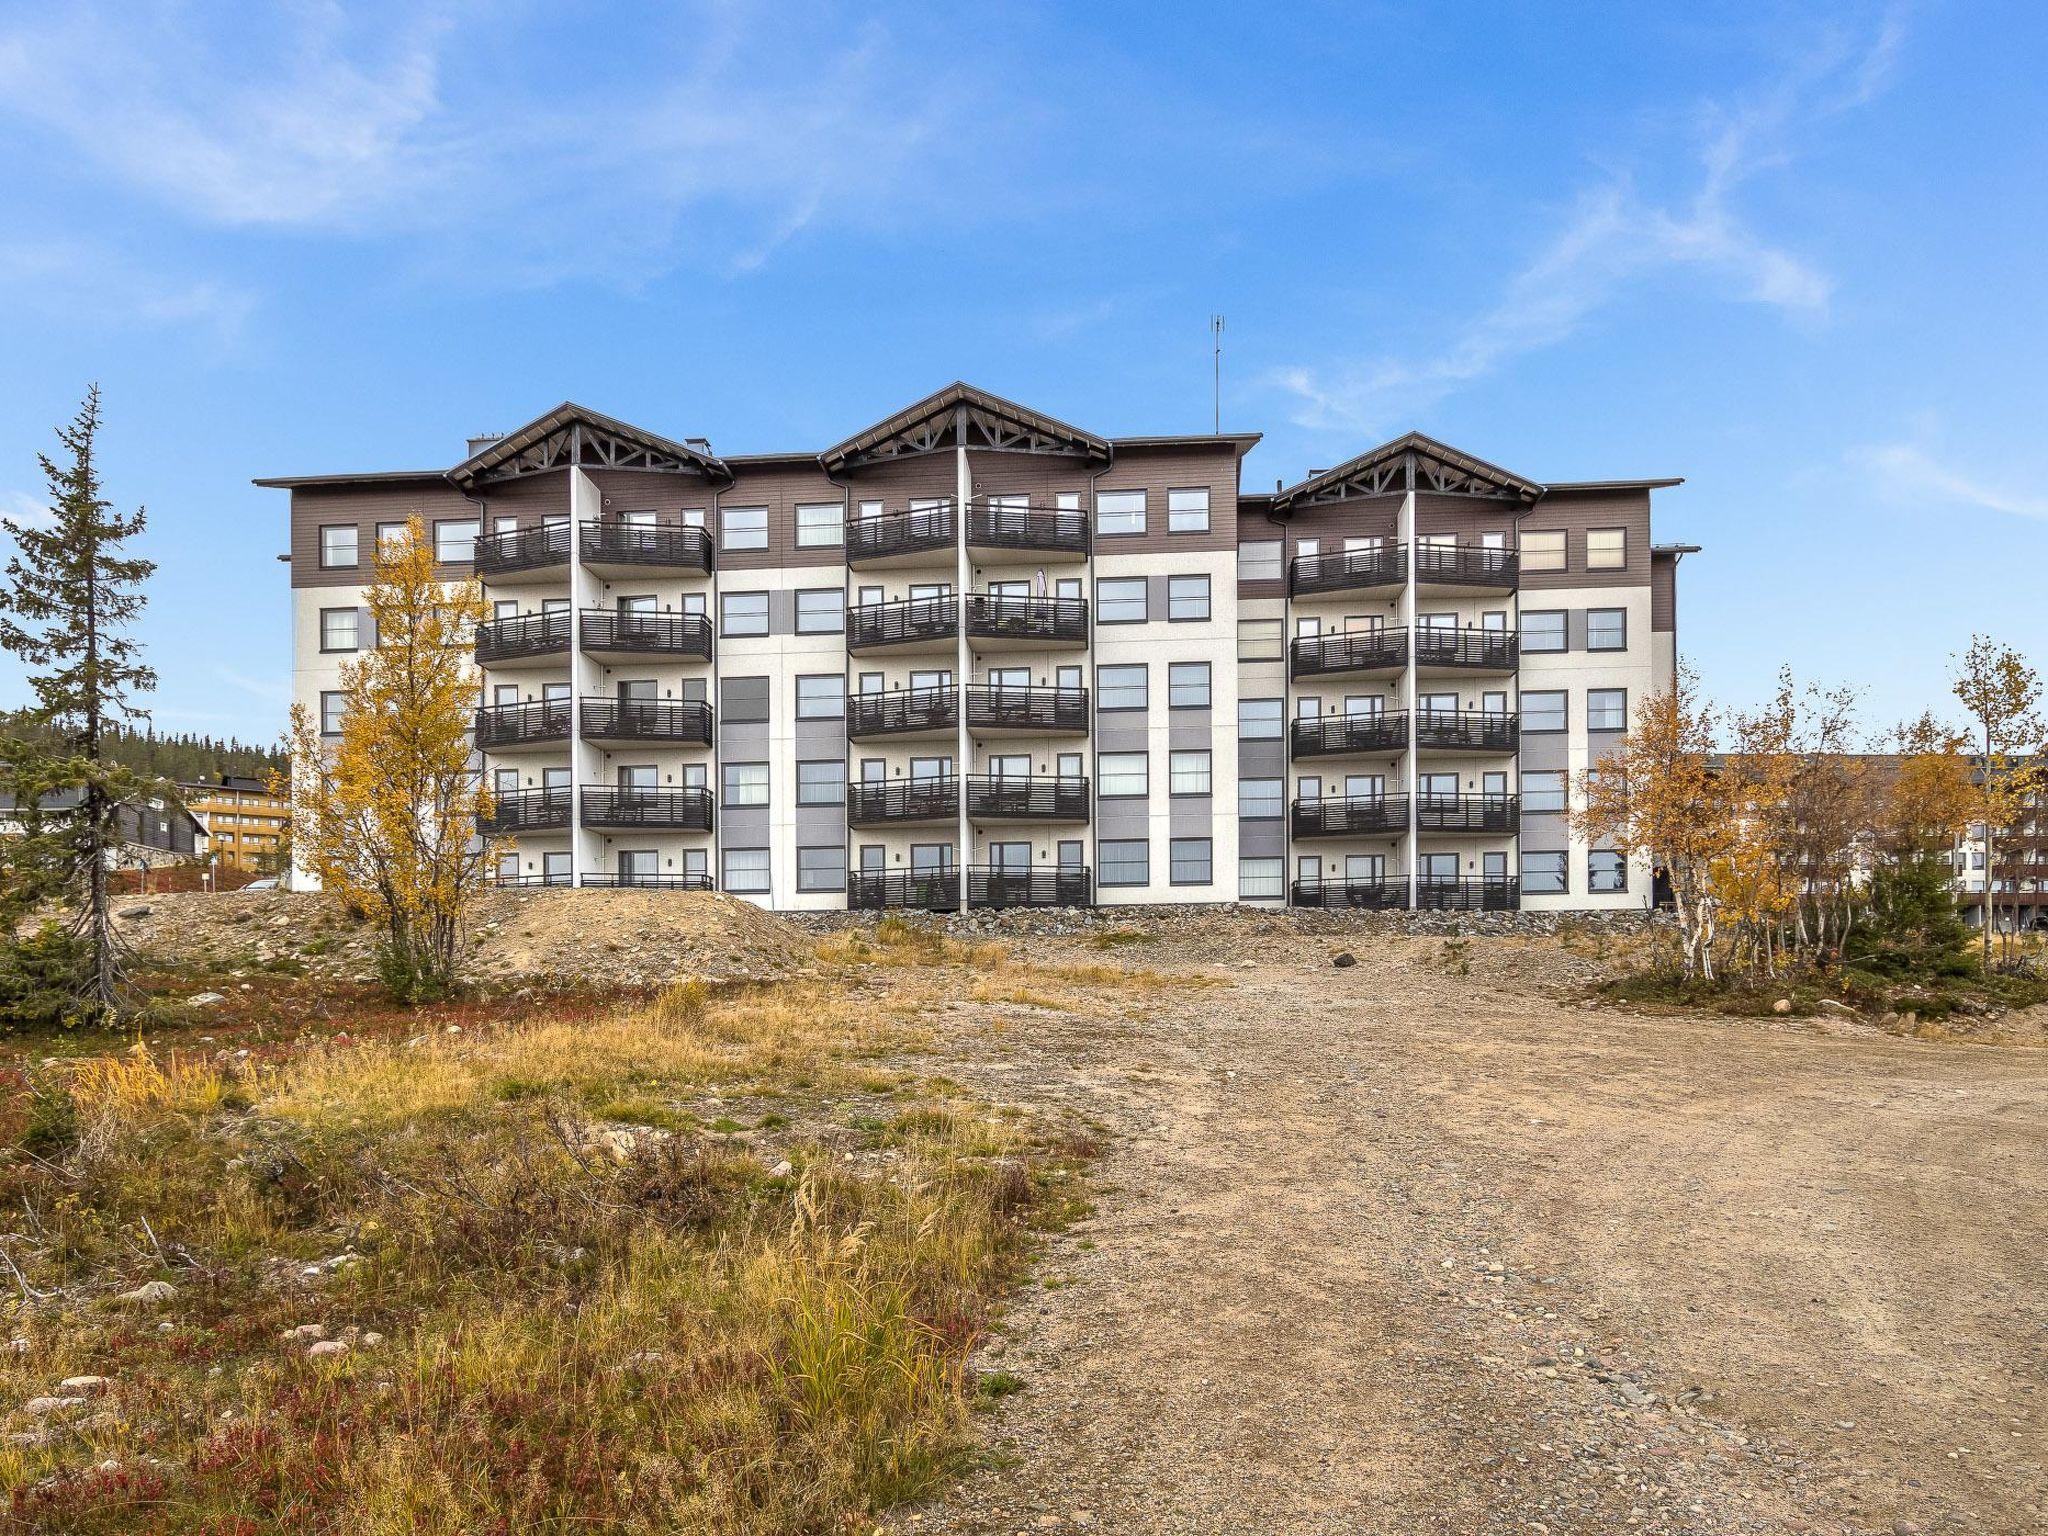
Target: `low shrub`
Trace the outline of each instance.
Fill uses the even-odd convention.
[[[90,974],[91,951],[84,939],[55,923],[46,923],[29,935],[9,943],[0,942],[0,1034],[74,1028],[88,1018],[80,1000]]]

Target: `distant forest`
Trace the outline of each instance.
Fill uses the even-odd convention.
[[[159,733],[147,729],[138,731],[117,727],[111,730],[104,745],[108,756],[135,771],[177,781],[194,782],[224,775],[263,778],[284,764],[284,757],[276,748],[246,745],[238,740],[184,733]],[[0,736],[30,734],[21,714],[0,711]]]

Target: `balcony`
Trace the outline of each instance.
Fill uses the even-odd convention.
[[[845,553],[849,566],[868,568],[916,565],[953,564],[956,545],[956,523],[951,500],[935,507],[919,508],[848,519],[845,528]]]
[[[1089,729],[1089,696],[1087,688],[1025,687],[974,685],[967,689],[968,728],[979,733],[1086,734]]]
[[[848,825],[855,828],[884,827],[906,824],[957,821],[959,813],[959,779],[950,776],[848,783],[845,813]]]
[[[630,888],[710,892],[715,888],[711,877],[705,873],[652,873],[617,871],[613,872],[587,872],[580,875],[579,884],[587,888]]]
[[[622,788],[586,788],[582,789],[581,825],[587,828],[602,830],[669,830],[709,832],[713,826],[713,804],[710,790],[701,788],[668,789]]]
[[[1091,533],[1089,514],[1079,509],[991,504],[984,501],[969,504],[966,541],[970,551],[1013,551],[1084,559],[1090,551]]]
[[[477,536],[473,546],[474,575],[482,583],[500,586],[523,580],[550,580],[566,570],[570,549],[570,527],[567,520]]]
[[[850,605],[846,612],[846,646],[849,652],[861,652],[887,648],[905,651],[951,649],[957,643],[959,604],[951,595]]]
[[[1518,881],[1512,877],[1501,876],[1463,879],[1419,879],[1415,888],[1415,905],[1418,910],[1460,911],[1512,911],[1519,907]]]
[[[582,566],[598,576],[629,576],[637,573],[674,572],[710,574],[715,564],[713,540],[704,528],[691,526],[634,524],[606,521],[581,527],[580,552]]]
[[[1425,626],[1414,630],[1415,666],[1422,672],[1433,671],[1511,673],[1518,669],[1519,639],[1513,632],[1500,630],[1436,628]]]
[[[1465,591],[1479,593],[1514,590],[1518,583],[1518,555],[1512,550],[1464,544],[1434,543],[1419,540],[1413,549],[1417,582],[1441,592]]]
[[[547,746],[568,741],[571,723],[570,702],[566,699],[548,699],[521,703],[487,706],[477,710],[474,731],[476,749],[480,751],[501,752]]]
[[[1400,752],[1407,750],[1407,713],[1399,711],[1352,714],[1329,714],[1311,718],[1298,718],[1290,724],[1290,748],[1292,757]]]
[[[1297,678],[1344,673],[1360,674],[1399,671],[1406,665],[1408,654],[1408,630],[1397,629],[1366,629],[1294,639],[1289,647],[1290,677]]]
[[[1291,819],[1292,835],[1297,838],[1383,836],[1404,834],[1408,829],[1409,803],[1407,795],[1378,795],[1372,796],[1303,798],[1293,801]]]
[[[1063,599],[970,592],[967,607],[968,632],[981,650],[1086,646],[1088,639],[1088,605],[1085,599]]]
[[[968,815],[978,821],[1087,822],[1090,815],[1090,780],[1085,777],[1026,777],[978,775],[967,777]]]
[[[583,609],[579,616],[581,650],[621,660],[649,660],[695,659],[707,662],[712,658],[713,636],[711,620],[703,614],[597,609]]]
[[[1335,551],[1294,557],[1289,566],[1289,592],[1297,598],[1329,593],[1351,594],[1375,591],[1390,592],[1405,585],[1407,569],[1405,549],[1397,545]]]
[[[1416,718],[1416,743],[1419,750],[1427,751],[1505,754],[1517,751],[1519,742],[1519,716],[1502,712],[1420,710]]]
[[[630,698],[586,697],[580,700],[581,738],[594,743],[661,743],[709,746],[713,740],[713,713],[710,704],[701,701]]]
[[[1519,827],[1519,796],[1512,794],[1422,794],[1417,797],[1416,829],[1424,833],[1473,834],[1513,834]]]
[[[475,655],[476,664],[502,670],[520,666],[546,665],[567,657],[570,639],[571,613],[565,608],[533,614],[486,621],[476,626]]]
[[[973,865],[967,872],[970,904],[983,908],[1085,906],[1093,902],[1092,874],[1086,867],[1065,866],[1033,869]],[[953,911],[960,906],[960,876],[956,867],[935,870],[860,872],[849,875],[847,904],[851,910],[902,910]]]
[[[848,878],[847,896],[849,910],[917,910],[937,912],[953,911],[959,908],[960,885],[957,868],[950,866],[932,870],[907,870],[851,873]]]
[[[489,885],[503,889],[548,887],[565,888],[573,884],[566,870],[554,873],[532,872],[510,875],[490,874],[487,878]]]
[[[1291,904],[1297,907],[1364,910],[1397,910],[1406,908],[1408,893],[1406,880],[1398,878],[1394,880],[1378,879],[1294,881],[1291,888]]]
[[[478,819],[477,832],[487,837],[509,836],[524,833],[567,830],[570,817],[570,795],[567,789],[542,788],[515,791],[494,796],[492,814]]]
[[[849,738],[857,741],[890,736],[905,738],[952,736],[958,733],[958,690],[948,685],[851,694],[847,698],[846,730]]]

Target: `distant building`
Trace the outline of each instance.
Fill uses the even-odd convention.
[[[2037,794],[2028,797],[2016,823],[1997,830],[1988,859],[1983,824],[1972,824],[1952,853],[1958,904],[1972,925],[1982,925],[1988,889],[1995,905],[1997,925],[2032,930],[2048,928],[2048,796]]]
[[[179,784],[186,805],[204,827],[217,865],[258,874],[277,874],[284,860],[289,799],[272,793],[263,780],[221,774],[217,780]]]
[[[122,804],[117,810],[117,845],[108,858],[109,869],[160,868],[194,861],[206,855],[208,834],[193,813],[165,798],[149,798]],[[20,821],[13,795],[0,789],[0,838],[19,832]],[[82,793],[73,789],[48,796],[42,804],[47,811],[78,805]]]

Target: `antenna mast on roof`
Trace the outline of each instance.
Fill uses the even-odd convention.
[[[1213,313],[1209,320],[1212,335],[1213,361],[1214,433],[1220,436],[1220,374],[1221,340],[1225,327],[1225,316]]]

